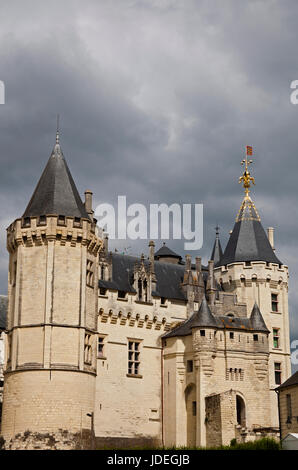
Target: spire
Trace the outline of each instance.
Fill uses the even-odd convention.
[[[252,310],[250,318],[251,328],[256,331],[266,332],[270,333],[265,323],[262,315],[258,306],[256,301]]]
[[[217,225],[215,228],[216,232],[216,236],[212,252],[211,257],[210,259],[214,261],[214,264],[215,266],[219,264],[222,257],[223,253],[219,237],[219,231],[220,227]]]
[[[57,117],[57,121],[56,142],[50,157],[27,207],[22,217],[46,215],[60,215],[84,218],[89,218],[76,187],[63,155],[60,145],[59,127],[59,117]]]
[[[264,261],[278,264],[282,264],[276,256],[261,223],[261,220],[257,210],[249,194],[250,192],[251,182],[255,184],[254,178],[250,176],[250,172],[248,171],[248,167],[252,162],[252,160],[247,160],[247,155],[252,155],[252,150],[250,146],[247,152],[246,158],[242,162],[245,166],[245,170],[243,174],[239,179],[240,184],[242,181],[245,191],[245,195],[236,218],[236,221],[223,255],[220,261],[220,265],[225,265],[236,262]]]
[[[217,327],[216,319],[215,318],[210,309],[205,296],[203,296],[201,304],[199,310],[193,314],[192,319],[193,317],[193,321],[191,327],[191,328],[202,327]]]

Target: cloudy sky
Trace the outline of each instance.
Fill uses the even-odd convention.
[[[298,3],[294,0],[251,0],[247,3],[236,0],[142,0],[58,1],[44,2],[28,0],[6,2],[0,0],[0,80],[4,81],[6,89],[6,105],[0,105],[0,202],[0,293],[7,293],[7,258],[5,243],[5,228],[17,217],[21,216],[50,154],[55,138],[56,114],[60,112],[62,148],[80,193],[89,187],[94,193],[95,205],[101,202],[115,203],[118,195],[126,195],[128,203],[204,203],[204,245],[199,253],[206,262],[210,254],[214,238],[214,226],[219,223],[224,246],[241,202],[243,192],[238,184],[245,144],[254,147],[254,175],[257,182],[252,194],[265,227],[274,225],[277,255],[290,269],[290,298],[292,339],[298,338],[297,294],[298,270],[298,214],[297,203],[298,107],[290,102],[290,83],[298,77],[297,40]],[[139,253],[147,250],[147,241],[117,243],[120,250],[132,246],[130,251]],[[168,242],[171,247],[183,254],[183,242]]]

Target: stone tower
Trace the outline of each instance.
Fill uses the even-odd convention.
[[[216,280],[223,286],[224,290],[236,294],[239,302],[246,303],[250,312],[256,302],[262,313],[265,322],[270,332],[269,337],[269,375],[271,420],[272,426],[279,426],[278,416],[277,397],[275,391],[276,387],[291,375],[289,332],[288,289],[288,268],[276,257],[274,245],[273,228],[269,228],[266,235],[259,214],[249,194],[250,182],[254,181],[248,170],[248,165],[253,162],[246,160],[242,161],[245,165],[245,170],[239,182],[243,182],[245,194],[225,251],[216,265],[215,272]],[[261,372],[262,366],[261,362],[257,366]]]
[[[1,432],[7,442],[26,431],[42,433],[56,433],[61,429],[82,437],[84,430],[92,430],[95,394],[97,309],[98,295],[98,253],[102,246],[92,209],[92,192],[86,191],[85,205],[83,204],[62,153],[57,132],[56,143],[49,160],[23,216],[12,223],[7,230],[7,248],[9,252],[7,343],[2,427]]]

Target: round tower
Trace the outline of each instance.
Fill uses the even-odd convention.
[[[7,247],[9,254],[7,341],[4,394],[1,433],[8,444],[17,435],[27,432],[43,434],[65,431],[81,438],[87,429],[92,432],[95,392],[96,362],[96,334],[98,286],[98,253],[102,246],[90,206],[90,191],[88,195],[88,208],[84,207],[61,150],[57,131],[56,143],[49,160],[23,216],[12,223],[7,230]]]
[[[271,396],[271,427],[279,427],[277,399],[275,391],[276,387],[291,375],[289,332],[288,292],[288,267],[279,260],[275,253],[273,235],[273,229],[269,228],[267,236],[262,225],[259,214],[249,194],[251,183],[255,180],[250,175],[248,168],[252,161],[247,158],[242,162],[245,166],[245,170],[239,181],[243,183],[245,194],[226,248],[216,265],[215,272],[216,279],[225,291],[235,293],[239,302],[246,304],[248,314],[251,312],[256,302],[262,314],[266,325],[270,332],[269,337],[269,377]]]

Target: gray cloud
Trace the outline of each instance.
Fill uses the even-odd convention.
[[[0,153],[1,157],[0,192],[0,280],[1,292],[6,292],[7,274],[7,257],[5,247],[5,228],[13,219],[22,214],[49,156],[54,140],[56,113],[61,115],[62,148],[81,194],[88,187],[94,191],[95,203],[115,201],[118,194],[126,194],[129,202],[203,202],[205,211],[204,246],[200,253],[206,261],[211,252],[216,222],[222,227],[222,238],[225,243],[241,202],[242,192],[237,182],[241,169],[240,164],[246,143],[254,146],[254,173],[257,183],[253,196],[262,218],[264,227],[275,225],[278,256],[290,267],[290,298],[292,339],[298,338],[298,323],[295,310],[298,299],[297,237],[298,229],[297,189],[298,107],[290,103],[290,82],[298,77],[296,21],[298,6],[294,1],[257,0],[245,3],[236,0],[216,1],[196,1],[152,0],[86,1],[43,2],[25,0],[0,5],[0,78],[6,84],[6,104],[0,106]],[[146,251],[146,243],[136,242],[132,251]],[[172,247],[183,254],[183,243],[173,242]]]

